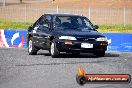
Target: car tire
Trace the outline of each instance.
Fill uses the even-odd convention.
[[[101,52],[97,52],[93,54],[96,55],[98,57],[104,57],[105,55],[105,51],[99,51]]]
[[[56,46],[56,44],[53,40],[51,43],[50,52],[52,58],[57,58],[58,57],[60,52],[58,50]]]
[[[28,45],[28,51],[29,55],[36,55],[38,50],[36,49],[33,43],[33,38],[29,38]]]

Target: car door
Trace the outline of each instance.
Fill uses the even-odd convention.
[[[40,48],[41,47],[40,42],[40,38],[39,34],[41,33],[41,26],[40,22],[42,18],[42,15],[33,25],[32,36],[33,34],[33,42],[36,47]]]
[[[49,42],[50,32],[50,27],[48,19],[49,20],[48,18],[50,17],[47,15],[46,15],[44,16],[43,17],[40,21],[40,24],[39,29],[42,29],[39,31],[41,31],[38,36],[40,37],[38,37],[39,39],[38,38],[40,45],[41,48],[46,50],[50,48],[50,42],[49,44],[50,40]]]

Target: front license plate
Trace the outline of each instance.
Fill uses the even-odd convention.
[[[81,43],[81,48],[93,48],[93,44],[87,43]]]

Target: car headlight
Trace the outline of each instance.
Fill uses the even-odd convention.
[[[107,41],[107,38],[105,37],[100,37],[95,40],[97,41]]]
[[[63,36],[59,37],[59,39],[63,39],[70,40],[76,40],[76,38],[72,36]]]

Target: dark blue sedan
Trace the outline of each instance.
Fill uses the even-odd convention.
[[[98,26],[91,23],[89,19],[83,16],[70,14],[44,14],[31,26],[28,29],[27,39],[28,45],[28,51],[29,55],[33,55],[37,54],[37,51],[41,49],[45,50],[49,50],[53,58],[56,57],[61,53],[59,52],[64,52],[74,54],[76,55],[82,53],[92,53],[97,56],[100,57],[104,56],[107,49],[107,45],[108,45],[106,37],[101,33],[100,33],[95,29],[98,29]]]

